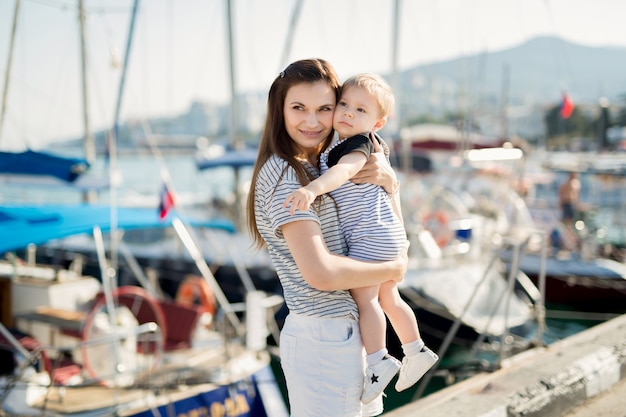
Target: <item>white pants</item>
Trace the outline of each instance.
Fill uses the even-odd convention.
[[[286,380],[291,413],[291,417],[350,417],[373,416],[381,414],[383,410],[382,395],[367,405],[363,405],[360,401],[363,384],[365,364],[364,354],[358,322],[353,319],[331,319],[289,314],[286,319],[280,338],[280,350],[281,364]]]

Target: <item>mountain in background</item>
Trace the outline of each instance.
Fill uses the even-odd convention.
[[[607,97],[612,104],[625,106],[626,88],[626,47],[591,47],[575,44],[556,37],[538,37],[518,46],[505,50],[476,54],[406,69],[398,73],[399,86],[394,86],[399,119],[403,125],[428,118],[442,120],[451,113],[471,114],[472,122],[482,134],[503,137],[519,136],[531,140],[541,140],[545,132],[543,120],[546,110],[561,103],[563,91],[567,91],[575,106],[593,113],[598,111],[600,97]],[[190,103],[189,110],[184,114],[150,120],[152,131],[161,137],[159,145],[192,149],[200,136],[228,143],[229,108],[208,103]],[[267,91],[241,92],[237,97],[239,129],[248,141],[254,142],[258,139],[265,115]],[[145,135],[139,124],[130,120],[123,123],[120,129],[119,145],[131,149],[145,147]],[[98,149],[104,149],[105,132],[94,132]],[[83,141],[79,138],[66,143],[77,145]],[[504,125],[502,114],[505,107],[507,117]]]
[[[626,96],[626,47],[590,47],[572,43],[556,37],[538,37],[516,47],[494,52],[486,52],[415,67],[399,72],[399,86],[396,90],[401,120],[410,120],[425,114],[437,117],[446,113],[464,111],[474,113],[492,112],[499,114],[504,102],[510,108],[546,108],[560,103],[563,91],[567,91],[575,105],[597,106],[600,98],[605,96],[613,104],[618,103],[621,96]]]

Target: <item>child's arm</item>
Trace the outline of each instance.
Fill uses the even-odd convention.
[[[336,165],[330,168],[322,175],[307,185],[298,189],[289,195],[284,202],[283,207],[287,207],[291,204],[290,214],[293,215],[296,209],[307,211],[317,196],[327,193],[339,187],[347,181],[363,167],[367,160],[366,156],[361,152],[355,151],[341,157]]]

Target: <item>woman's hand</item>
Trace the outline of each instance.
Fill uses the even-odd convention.
[[[357,184],[368,183],[378,185],[383,187],[387,193],[391,194],[397,190],[398,185],[398,181],[394,170],[389,163],[382,148],[377,140],[373,140],[375,152],[371,154],[367,162],[361,170],[351,178],[351,181]]]
[[[403,248],[400,252],[398,256],[395,260],[398,264],[400,268],[398,276],[397,274],[393,279],[396,283],[402,281],[407,270],[408,266],[408,250],[411,243],[407,240]]]

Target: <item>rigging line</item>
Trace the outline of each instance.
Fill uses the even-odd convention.
[[[139,86],[139,95],[135,97],[142,106],[144,111],[150,112],[153,101],[151,95],[152,89],[150,89],[150,76],[143,76],[137,83]],[[137,52],[138,58],[137,69],[139,73],[148,75],[152,67],[150,58],[151,58],[149,47],[140,47]],[[145,45],[150,45],[152,39],[150,37],[154,32],[149,31],[153,25],[149,23],[151,20],[147,13],[140,16],[140,21],[138,39],[145,39]],[[166,61],[164,66],[165,70],[165,84],[164,88],[166,95],[166,102],[169,98],[168,96],[169,88],[167,84],[171,81],[168,72],[170,63]],[[166,37],[170,36],[169,30],[167,21],[165,27]],[[168,46],[164,46],[166,57],[170,57]],[[166,121],[166,126],[171,122]]]
[[[395,0],[392,13],[391,30],[392,45],[391,52],[391,87],[396,96],[394,110],[394,114],[390,121],[389,132],[393,142],[395,140],[399,137],[399,131],[401,127],[401,121],[399,120],[402,104],[400,94],[400,82],[398,65],[399,57],[399,49],[401,21],[402,1],[400,0]]]
[[[72,11],[74,7],[75,1],[71,0],[67,2],[48,0],[25,0],[31,3],[36,3],[40,5],[57,9],[63,11]],[[89,12],[96,12],[96,11],[104,13],[120,13],[127,14],[129,9],[128,7],[120,6],[99,6],[95,7],[86,7],[85,9]]]
[[[443,102],[443,93],[439,88],[438,92],[433,85],[437,75],[436,75],[434,66],[432,63],[425,66],[425,77],[427,108],[427,114],[435,114],[436,108],[435,101]],[[433,33],[437,36],[442,36],[441,12],[437,6],[437,3],[433,2],[430,8],[433,27],[431,33]],[[420,37],[420,33],[417,29],[415,37],[423,42],[428,39],[427,35],[428,31],[422,31]],[[416,28],[422,25],[415,25]],[[417,12],[416,16],[420,16]],[[410,27],[412,25],[406,25]]]
[[[214,47],[217,43],[211,33],[211,30],[217,26],[217,18],[219,17],[219,13],[210,8],[208,15],[210,19],[204,27],[206,31],[202,37],[198,36],[199,39],[204,37],[200,49],[201,52],[206,53],[206,58],[199,60],[199,63],[196,67],[196,72],[194,77],[195,81],[193,85],[198,86],[198,91],[204,90],[201,86],[205,84],[205,80],[207,76],[211,72],[208,68],[208,66],[213,64],[212,57],[215,56],[215,50],[210,47]],[[215,87],[210,87],[206,90],[211,91]],[[207,102],[211,102],[210,94]],[[215,76],[214,78],[210,81],[215,81]],[[201,102],[202,100],[198,99],[197,101]]]
[[[166,72],[166,101],[165,106],[167,114],[171,114],[173,109],[175,96],[174,91],[176,90],[175,86],[176,76],[175,78],[176,69],[175,65],[176,47],[175,49],[176,42],[173,41],[175,33],[174,4],[173,0],[168,0],[166,6],[167,10],[166,17],[166,40],[167,44],[165,45],[166,57],[166,64],[165,68]],[[167,130],[171,132],[171,126],[172,121],[171,118],[167,124],[170,129]]]
[[[475,59],[471,57],[470,52],[475,41],[474,36],[474,25],[475,9],[474,4],[466,4],[467,8],[463,14],[460,26],[467,32],[465,37],[463,29],[459,33],[462,38],[460,43],[462,56],[460,72],[461,70],[461,83],[462,107],[460,111],[463,116],[461,134],[462,132],[461,150],[467,150],[470,146],[470,135],[474,129],[473,126],[477,104],[480,100],[480,74],[483,70],[484,59],[486,59],[486,51],[477,55]],[[473,62],[477,64],[477,68],[472,67]]]
[[[279,68],[277,72],[281,71],[287,66],[289,57],[291,53],[293,41],[295,34],[299,18],[302,10],[303,0],[297,0],[294,4],[291,16],[288,30],[281,60],[279,64]]]
[[[0,114],[0,144],[2,141],[2,132],[4,123],[4,119],[6,110],[6,104],[8,93],[10,77],[10,73],[12,65],[12,60],[15,41],[16,32],[17,28],[17,24],[19,13],[20,0],[15,0],[14,14],[13,19],[9,52],[5,74],[4,89],[3,88],[2,104]]]
[[[159,169],[159,174],[162,181],[175,196],[178,194],[173,184],[170,173],[162,153],[158,144],[157,138],[152,129],[149,119],[146,117],[142,117],[135,120],[139,123],[140,128],[144,135],[149,148],[152,155],[156,161]],[[178,206],[177,210],[182,213],[184,211]],[[138,98],[133,95],[134,100]]]
[[[330,10],[326,9],[326,2],[319,2],[313,6],[316,7],[320,10],[316,17],[317,21],[316,27],[319,28],[318,36],[319,46],[323,49],[331,49],[331,45],[335,45],[335,31],[338,29],[334,27],[327,28],[328,16],[332,13],[336,13],[334,9],[335,3]],[[327,34],[333,34],[333,36],[329,39]],[[358,11],[360,9],[358,7],[354,7],[354,10]],[[349,34],[353,34],[357,31],[352,32]],[[356,42],[356,40],[351,40],[352,42]]]
[[[119,128],[119,119],[122,100],[132,44],[133,36],[139,4],[139,0],[134,0],[132,12],[128,32],[126,49],[123,63],[124,63],[120,80],[115,111],[113,128],[109,137],[109,170],[111,186],[110,189],[111,213],[111,263],[113,268],[117,268],[117,189],[117,185],[114,180],[117,173],[117,153],[116,144]]]
[[[92,81],[90,85],[91,87],[90,101],[95,104],[96,112],[91,112],[100,116],[97,120],[110,120],[112,114],[108,114],[105,96],[101,87],[104,83],[102,79],[99,77],[100,73],[95,69],[93,65],[89,65],[87,71],[88,79]],[[93,48],[88,48],[86,52],[88,62],[95,62]],[[114,70],[118,68],[112,61],[111,66]],[[96,146],[96,155],[98,150]]]
[[[567,59],[567,55],[564,50],[564,48],[558,48],[555,42],[552,43],[553,54],[555,62],[557,75],[562,90],[567,90],[564,80],[564,68],[570,67],[567,64],[569,60]],[[544,4],[546,8],[552,31],[552,36],[556,39],[561,39],[558,36],[557,24],[555,16],[549,0],[544,0]]]
[[[155,137],[148,121],[142,118],[140,122],[143,131],[150,149],[153,156],[157,162],[162,180],[170,191],[176,195],[175,189],[171,180],[171,176],[161,152]]]
[[[113,14],[128,14],[130,9],[129,7],[121,6],[99,6],[97,7],[86,7],[86,10],[90,13]]]
[[[228,48],[230,92],[230,123],[229,134],[232,147],[236,149],[242,145],[239,135],[239,125],[237,99],[237,81],[235,69],[235,59],[236,57],[234,49],[235,41],[233,10],[232,0],[225,0],[226,5],[227,35]]]
[[[89,98],[89,92],[87,74],[88,65],[87,48],[85,25],[86,19],[86,15],[84,7],[84,0],[78,0],[79,16],[79,27],[81,51],[81,75],[83,107],[84,146],[85,156],[86,160],[92,165],[95,161],[96,155],[94,139],[91,130],[89,114],[90,105]],[[88,201],[92,201],[96,197],[91,193],[86,193],[84,198]]]
[[[263,58],[265,58],[263,51],[259,48],[257,43],[241,41],[247,39],[255,39],[254,37],[257,32],[255,24],[258,21],[257,14],[253,12],[254,6],[250,7],[245,9],[247,13],[236,12],[236,15],[241,18],[237,22],[242,22],[237,25],[238,35],[239,42],[236,47],[236,51],[245,50],[245,56],[248,60],[242,59],[239,62],[239,68],[263,68],[257,57],[257,52],[261,53]],[[252,75],[241,78],[250,80],[251,82],[254,76],[254,85],[262,85],[265,78],[261,76],[260,71],[253,71]],[[237,54],[241,56],[241,53]]]
[[[112,25],[107,17],[107,13],[101,8],[96,9],[92,12],[89,8],[86,8],[88,14],[93,15],[99,18],[102,23],[104,30],[104,35],[106,42],[108,48],[111,55],[111,65],[114,67],[121,67],[121,63],[119,61],[119,50],[114,46],[115,42],[113,40],[114,36],[113,35]],[[127,9],[124,9],[125,13],[127,12]]]
[[[39,129],[44,133],[47,126],[61,122],[65,119],[54,114],[63,113],[64,107],[68,105],[66,92],[70,90],[70,83],[76,80],[72,77],[67,77],[67,73],[72,73],[70,66],[76,64],[69,59],[65,59],[61,58],[56,69],[55,81],[51,90],[50,100],[50,104],[46,110],[45,117],[40,117],[38,125]],[[65,39],[64,48],[60,53],[60,57],[75,56],[76,52],[73,48],[75,47],[75,28],[67,26],[63,29],[64,31],[63,38]],[[79,12],[76,7],[73,12]],[[44,135],[42,132],[38,137]],[[74,111],[70,112],[65,113],[75,113]]]
[[[76,45],[69,40],[74,40],[73,26],[65,26],[59,36],[63,48],[57,56],[61,57],[60,62],[54,62],[54,68],[47,72],[53,76],[53,81],[45,91],[40,89],[41,86],[30,86],[27,81],[22,82],[33,91],[32,95],[38,100],[45,104],[45,111],[42,116],[37,118],[37,124],[27,123],[22,127],[29,130],[23,137],[23,141],[29,147],[31,141],[36,141],[47,134],[51,130],[50,126],[54,124],[58,125],[66,119],[59,117],[55,113],[63,112],[67,106],[66,93],[69,89],[67,84],[73,80],[64,76],[70,72],[68,65],[72,64],[71,60],[62,58],[68,56],[74,56],[75,54],[68,51]],[[25,115],[31,112],[31,108],[27,105],[22,111]],[[77,12],[76,7],[71,12]],[[26,115],[24,119],[29,119]]]
[[[133,7],[129,29],[125,54],[123,63],[124,63],[120,80],[114,118],[114,137],[113,143],[117,139],[117,135],[119,127],[119,119],[125,83],[132,44],[133,35],[135,27],[137,13],[139,4],[139,0],[134,0]]]
[[[56,1],[47,0],[49,1],[41,0],[28,0],[28,1],[49,7],[55,8],[61,10],[69,10],[73,8],[73,6],[67,3],[65,3],[58,1],[54,2]]]

